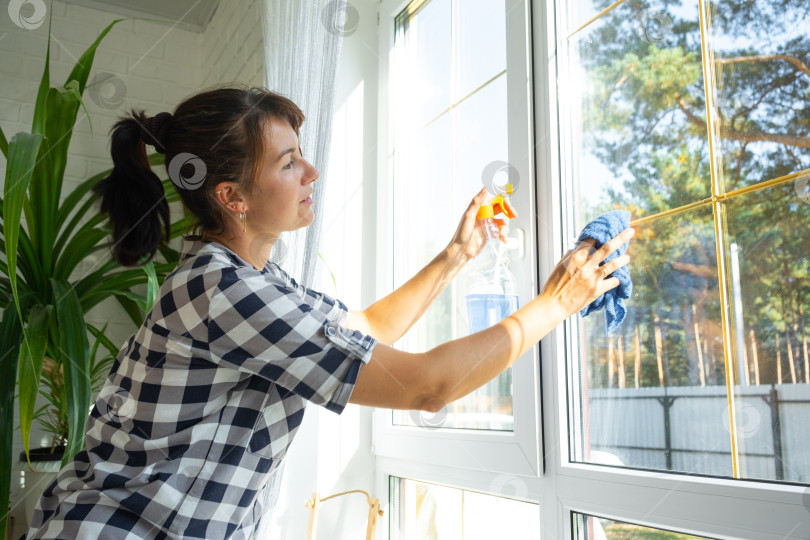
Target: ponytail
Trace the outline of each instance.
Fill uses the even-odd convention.
[[[101,199],[101,212],[108,214],[113,228],[112,244],[111,248],[114,259],[123,265],[132,266],[145,263],[152,259],[161,243],[164,228],[167,242],[170,236],[170,223],[169,208],[161,181],[151,168],[147,158],[145,142],[155,147],[158,152],[164,152],[171,116],[168,112],[148,119],[144,112],[133,110],[130,115],[121,119],[113,126],[111,140],[111,154],[114,167],[111,173],[94,187],[94,191]]]

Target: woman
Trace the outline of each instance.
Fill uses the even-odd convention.
[[[168,210],[161,183],[146,161],[145,143],[165,153],[168,170],[188,211],[196,218],[195,235],[187,237],[177,269],[167,277],[142,327],[123,347],[87,423],[86,444],[41,496],[29,538],[248,538],[264,512],[256,496],[279,466],[300,424],[307,400],[340,414],[348,402],[375,407],[436,410],[494,378],[559,323],[619,283],[606,275],[629,262],[626,255],[597,267],[611,252],[632,237],[629,229],[592,254],[587,245],[569,253],[554,270],[540,295],[514,314],[489,329],[418,354],[402,352],[389,346],[409,329],[452,278],[481,249],[484,240],[474,221],[487,192],[483,189],[472,200],[447,248],[402,287],[362,311],[351,311],[341,302],[301,286],[267,258],[280,233],[309,225],[313,219],[312,185],[320,173],[302,157],[297,133],[305,115],[292,101],[263,89],[223,88],[201,93],[182,102],[175,111],[148,118],[138,111],[114,125],[111,150],[115,170],[97,188],[114,227],[113,256],[123,264],[135,264],[153,256],[169,226]]]

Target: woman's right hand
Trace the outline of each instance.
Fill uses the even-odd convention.
[[[408,353],[377,342],[370,361],[360,369],[354,390],[348,401],[358,404],[385,408],[420,409],[436,413],[443,405],[461,398],[494,378],[569,316],[577,312],[605,292],[619,285],[618,278],[603,279],[605,275],[627,264],[629,257],[625,255],[607,263],[600,269],[599,264],[620,246],[633,236],[633,229],[627,229],[597,250],[593,251],[595,243],[591,238],[567,253],[551,274],[540,295],[511,315],[489,328],[445,343],[423,353]]]
[[[606,292],[618,286],[621,282],[615,277],[603,279],[628,263],[631,258],[626,254],[599,266],[611,253],[632,238],[634,230],[629,227],[594,252],[595,240],[589,238],[567,252],[551,273],[539,296],[547,299],[559,308],[562,320],[578,312]]]

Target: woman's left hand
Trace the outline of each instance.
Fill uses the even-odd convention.
[[[450,251],[455,253],[467,260],[474,258],[482,249],[486,241],[483,229],[476,225],[476,216],[481,205],[485,203],[487,195],[486,187],[479,192],[473,198],[465,211],[452,239],[448,247]],[[505,219],[493,219],[498,228],[501,241],[506,242],[504,232],[506,226]],[[517,215],[509,202],[504,201],[513,215]]]

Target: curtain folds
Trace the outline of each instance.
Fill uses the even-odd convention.
[[[304,112],[307,118],[301,129],[300,138],[304,158],[309,161],[323,174],[326,170],[330,145],[332,113],[336,75],[342,44],[343,34],[340,17],[345,10],[346,2],[333,0],[259,0],[262,10],[265,56],[265,86],[292,99]],[[313,205],[315,221],[308,227],[284,234],[271,255],[271,260],[279,264],[292,276],[305,286],[311,283],[317,258],[324,203],[323,198],[325,177],[314,183]]]
[[[341,14],[345,15],[347,3],[341,0],[260,0],[265,56],[265,86],[292,99],[303,111],[307,118],[301,128],[300,139],[303,156],[322,173],[326,172],[332,131],[332,113],[336,76],[342,46],[344,22],[340,20]],[[323,215],[325,178],[321,177],[313,186],[313,207],[315,218],[310,226],[296,231],[284,233],[271,254],[271,258],[302,284],[309,287],[314,274]],[[257,539],[266,538],[273,520],[273,513],[279,493],[283,471],[283,463],[259,495],[263,516],[253,535]]]

